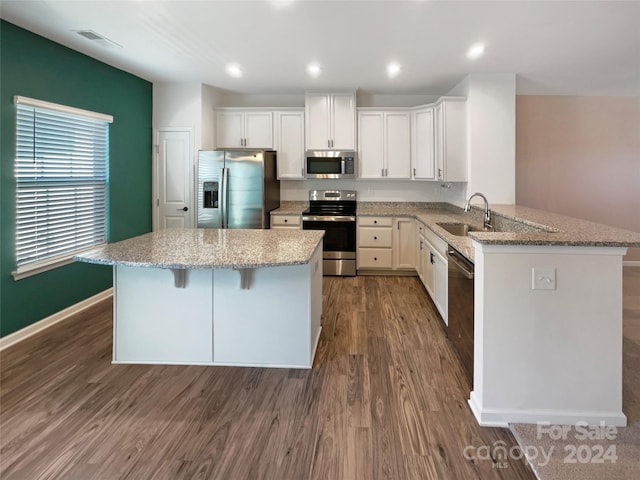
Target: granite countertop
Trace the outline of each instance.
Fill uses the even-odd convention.
[[[474,248],[471,240],[488,245],[541,245],[613,247],[640,247],[640,233],[629,231],[545,211],[514,205],[490,205],[495,225],[497,231],[485,232],[482,228],[483,209],[473,206],[471,211],[466,213],[460,208],[450,204],[436,203],[371,202],[359,202],[358,207],[358,216],[406,216],[413,217],[422,222],[441,238],[470,260],[474,261]],[[436,224],[448,222],[466,223],[478,228],[467,236],[454,236]]]
[[[169,229],[150,233],[94,249],[74,256],[74,260],[82,262],[109,265],[117,265],[179,269],[190,269],[227,268],[238,269],[307,264],[324,235],[324,231],[300,230],[255,230],[233,229]]]
[[[275,209],[270,212],[272,214],[283,214],[300,215],[303,211],[307,209],[309,205],[308,202],[302,201],[284,201],[280,203],[280,207]]]
[[[422,222],[447,243],[459,251],[470,260],[474,260],[473,240],[486,245],[538,245],[614,247],[640,247],[640,233],[612,227],[545,211],[514,205],[490,205],[494,224],[496,231],[487,232],[483,231],[483,209],[474,205],[470,212],[464,212],[462,208],[446,203],[414,202],[375,202],[359,201],[357,216],[397,216],[412,217]],[[467,223],[478,230],[470,232],[469,236],[454,236],[436,224],[445,222]],[[271,212],[282,214],[301,214],[308,206],[308,202],[299,202],[287,201],[281,203],[281,207]]]

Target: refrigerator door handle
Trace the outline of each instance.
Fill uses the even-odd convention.
[[[228,228],[228,173],[229,169],[224,167],[223,167],[221,172],[222,184],[222,205],[223,207],[221,212],[222,216],[221,222],[222,224],[222,228]]]

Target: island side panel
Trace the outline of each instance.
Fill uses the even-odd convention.
[[[572,425],[581,420],[595,425],[602,421],[608,424],[622,426],[627,422],[622,410],[622,260],[625,249],[615,248],[519,246],[490,246],[476,244],[476,282],[474,390],[471,394],[470,404],[481,425],[546,422]],[[555,272],[555,289],[541,290],[532,288],[532,271],[535,267],[538,271]]]
[[[177,364],[213,364],[212,344],[212,302],[213,298],[211,269],[187,270],[185,288],[175,288],[173,271],[167,269],[140,267],[114,266],[114,346],[113,357],[114,363]]]
[[[240,276],[237,270],[214,270],[214,360],[216,365],[229,365],[298,368],[311,368],[319,334],[322,296],[322,277],[320,246],[307,264],[288,266],[256,268],[250,272],[249,289],[240,289]]]

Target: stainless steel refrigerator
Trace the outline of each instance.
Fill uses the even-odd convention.
[[[199,151],[198,163],[197,224],[199,228],[225,228],[266,229],[270,227],[270,211],[280,206],[280,183],[277,177],[276,151],[258,150],[213,150],[211,151]]]

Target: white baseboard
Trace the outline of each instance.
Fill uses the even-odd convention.
[[[82,311],[113,295],[113,287],[106,290],[64,309],[54,314],[13,333],[0,338],[0,351],[1,351],[42,331],[47,328],[68,318],[73,315]]]
[[[601,421],[608,425],[623,427],[627,425],[627,417],[620,411],[593,411],[537,409],[489,409],[480,407],[477,396],[472,392],[468,403],[479,425],[485,427],[506,427],[514,423],[530,423],[547,422],[554,425],[574,425],[578,422],[585,422],[589,425],[599,425]]]
[[[640,261],[634,261],[628,260],[630,261],[623,261],[623,267],[640,267]]]

